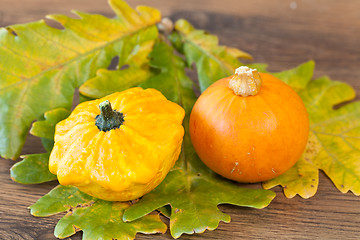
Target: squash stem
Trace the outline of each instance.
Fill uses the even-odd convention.
[[[235,94],[243,97],[252,96],[256,95],[260,90],[262,84],[262,80],[259,74],[256,69],[252,69],[248,67],[244,66],[240,66],[242,67],[237,68],[233,77],[229,82],[229,88],[232,89]]]
[[[109,101],[107,100],[103,101],[103,102],[99,104],[99,109],[100,107],[101,114],[104,118],[106,120],[110,119],[113,115],[114,115],[113,110]]]
[[[112,109],[111,104],[107,99],[99,104],[100,114],[101,115],[97,115],[95,119],[96,119],[95,124],[98,128],[100,131],[104,131],[104,132],[119,128],[123,123],[125,121],[124,118],[123,113],[117,111]]]

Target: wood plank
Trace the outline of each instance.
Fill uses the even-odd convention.
[[[196,27],[203,28],[219,36],[221,43],[243,49],[253,54],[256,62],[267,62],[271,70],[277,71],[292,67],[310,59],[317,60],[315,76],[328,75],[333,78],[349,83],[360,93],[360,69],[358,65],[360,61],[360,13],[360,2],[356,0],[339,1],[333,0],[307,0],[299,1],[277,0],[270,1],[256,0],[239,3],[235,0],[197,0],[170,1],[160,0],[132,0],[130,5],[145,4],[159,8],[165,16],[169,16],[173,19],[185,18],[191,21]],[[292,199],[286,199],[281,192],[280,188],[276,188],[277,196],[267,209],[258,210],[225,205],[219,208],[232,216],[232,222],[228,224],[221,223],[217,230],[192,236],[185,235],[180,239],[335,239],[359,239],[360,211],[360,198],[350,193],[343,194],[336,190],[328,178],[321,173],[319,190],[316,196],[307,200],[296,197]],[[30,186],[13,183],[9,176],[9,169],[15,161],[0,159],[0,239],[54,239],[53,229],[61,214],[46,218],[37,218],[30,215],[27,207],[35,202],[40,197],[54,187],[56,182]],[[104,0],[31,0],[0,0],[0,26],[37,20],[50,13],[58,13],[69,14],[70,9],[99,13],[109,16],[114,16]],[[29,137],[22,153],[34,153],[42,151],[40,143],[35,137]],[[172,239],[168,232],[166,235],[147,236],[139,234],[139,239]],[[80,232],[70,239],[81,239]]]

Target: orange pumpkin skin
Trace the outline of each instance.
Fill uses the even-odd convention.
[[[231,76],[217,81],[205,90],[198,99],[193,108],[190,118],[190,133],[192,142],[197,153],[202,161],[212,170],[226,178],[240,182],[258,182],[268,180],[278,176],[293,166],[303,153],[307,143],[309,131],[309,124],[308,115],[302,100],[291,87],[269,74],[260,73],[262,80],[262,86],[258,94],[254,96],[243,97],[236,95],[228,86]]]

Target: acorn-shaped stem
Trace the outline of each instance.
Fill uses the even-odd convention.
[[[260,90],[262,83],[261,77],[256,69],[252,69],[243,65],[235,70],[235,74],[231,80],[229,82],[229,88],[232,89],[235,94],[243,97],[252,96],[256,95]]]

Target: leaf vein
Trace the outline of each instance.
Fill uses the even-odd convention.
[[[353,116],[357,117],[359,114],[360,116],[360,114],[356,112],[354,112],[347,114],[338,116],[324,120],[325,121],[318,122],[311,124],[310,128],[311,127],[312,128],[323,125],[330,124],[334,122],[339,121],[345,119],[349,117],[353,117]]]
[[[228,62],[224,61],[221,61],[221,59],[217,57],[217,56],[213,54],[208,51],[207,51],[200,45],[194,41],[190,41],[190,40],[186,38],[187,37],[183,35],[183,36],[186,40],[185,41],[190,44],[194,46],[200,50],[203,54],[210,58],[214,59],[220,66],[224,66],[224,68],[228,69],[229,72],[232,72],[234,70],[232,66],[226,63]]]
[[[345,166],[343,162],[342,162],[335,156],[331,153],[329,149],[326,148],[324,144],[323,144],[319,138],[319,137],[316,132],[313,131],[313,133],[318,140],[319,143],[324,150],[327,154],[329,156],[336,162],[340,164],[343,168],[344,172],[345,172],[342,177],[343,177],[343,179],[342,183],[346,182],[345,181],[345,173],[346,173],[350,173],[352,175],[356,178],[359,183],[360,181],[360,177],[355,174],[354,173],[350,171],[350,169]],[[333,182],[335,183],[334,179]],[[326,172],[324,169],[323,170]]]
[[[0,48],[1,48],[8,52],[26,60],[27,61],[31,61],[43,66],[48,67],[49,67],[49,65],[36,59],[32,58],[31,58],[28,56],[26,56],[15,51],[11,48],[8,47],[4,45],[4,44],[3,42],[0,46]]]
[[[313,99],[310,103],[306,104],[306,108],[308,109],[315,105],[319,103],[324,96],[329,90],[330,89],[335,86],[339,84],[337,83],[332,81],[329,85],[325,86],[327,87],[322,89],[321,90],[320,94],[319,92],[316,98],[313,98]]]
[[[77,54],[79,54],[81,53],[76,50],[71,48],[59,42],[57,42],[52,39],[46,37],[37,31],[33,29],[31,29],[33,33],[34,33],[38,36],[49,42],[55,43],[58,46],[63,47],[61,48],[66,49]],[[61,31],[60,29],[59,31]]]

